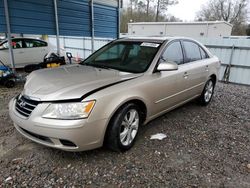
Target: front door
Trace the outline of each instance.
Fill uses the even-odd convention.
[[[22,39],[12,39],[12,49],[13,47],[14,60],[16,67],[21,67],[26,61],[26,55],[25,55],[23,46]],[[0,60],[5,64],[9,66],[11,66],[9,51],[9,47],[8,40],[1,45],[0,54]]]
[[[185,76],[186,72],[188,72],[189,68],[189,67],[183,64],[184,60],[183,52],[182,49],[180,41],[174,41],[167,46],[166,49],[163,53],[161,58],[165,61],[171,61],[176,63],[179,65],[178,70],[170,71],[165,71],[157,72],[152,74],[154,82],[152,90],[154,91],[154,103],[155,107],[154,110],[154,114],[157,114],[168,110],[175,107],[183,102],[187,99],[186,93],[185,91],[187,83],[187,80]]]

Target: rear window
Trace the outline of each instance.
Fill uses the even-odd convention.
[[[200,48],[196,43],[189,41],[183,41],[184,49],[185,47],[186,56],[186,60],[187,62],[191,62],[199,60],[201,60],[201,55]]]
[[[30,39],[25,39],[24,42],[24,46],[27,48],[42,47],[48,46],[47,45],[47,43],[43,41]]]

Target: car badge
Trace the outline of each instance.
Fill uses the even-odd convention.
[[[22,101],[18,104],[22,107],[25,107],[26,106],[26,102]]]

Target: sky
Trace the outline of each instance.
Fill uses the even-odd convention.
[[[176,17],[179,18],[184,21],[193,21],[195,19],[196,13],[200,10],[202,5],[205,4],[209,0],[179,0],[179,3],[177,5],[171,6],[169,7],[168,12],[170,14],[171,14]]]
[[[167,13],[171,14],[176,17],[179,18],[184,21],[192,21],[195,19],[196,13],[196,12],[200,10],[202,4],[204,4],[209,0],[179,0],[179,2],[177,5],[171,6],[169,8],[167,12]],[[126,5],[129,0],[124,0],[124,5]]]

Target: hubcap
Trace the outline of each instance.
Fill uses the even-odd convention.
[[[123,120],[121,125],[120,138],[121,143],[125,146],[127,146],[132,143],[138,131],[139,125],[139,116],[138,112],[134,109],[130,109],[126,114]]]
[[[204,97],[205,101],[205,102],[209,102],[212,96],[213,92],[213,83],[210,79],[207,84],[206,84]]]

